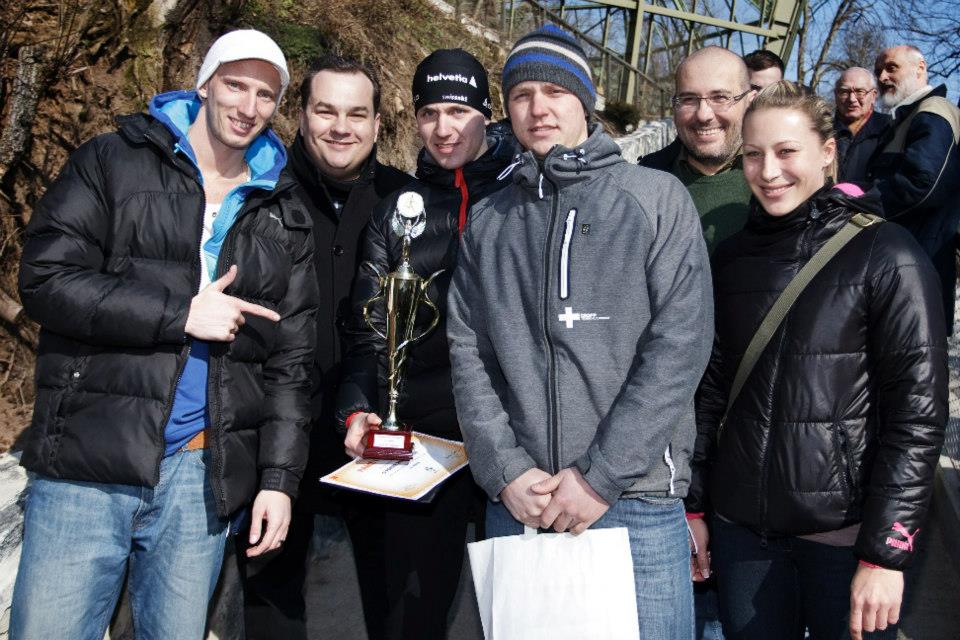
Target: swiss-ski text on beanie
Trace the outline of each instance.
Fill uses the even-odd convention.
[[[415,111],[430,104],[446,102],[463,104],[479,111],[489,119],[492,114],[487,74],[481,63],[473,56],[462,49],[443,49],[435,51],[429,55],[417,66],[413,80],[412,92]]]
[[[519,83],[526,81],[548,82],[569,90],[579,98],[588,117],[594,110],[597,96],[589,63],[585,51],[575,38],[554,25],[548,24],[528,34],[517,40],[508,57],[502,72],[502,88],[505,101],[509,99],[510,90]]]

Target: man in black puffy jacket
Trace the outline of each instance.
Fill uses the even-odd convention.
[[[309,375],[313,360],[317,290],[310,219],[282,171],[287,152],[267,125],[289,81],[284,57],[276,43],[260,32],[248,30],[225,34],[208,51],[193,90],[156,95],[147,113],[118,119],[119,131],[96,137],[76,151],[36,209],[26,234],[20,278],[21,297],[28,313],[41,324],[35,410],[22,461],[33,474],[26,508],[24,542],[11,619],[11,638],[102,638],[126,574],[138,637],[202,638],[207,605],[219,572],[230,521],[256,493],[249,532],[250,557],[278,548],[283,543],[306,459],[309,418]]]
[[[418,159],[417,180],[402,191],[414,191],[424,198],[426,229],[411,244],[411,264],[422,278],[444,269],[427,291],[439,309],[442,322],[407,354],[398,412],[400,418],[415,430],[462,441],[455,410],[445,326],[447,292],[456,261],[459,239],[471,207],[480,199],[505,185],[497,177],[514,156],[515,142],[507,127],[486,124],[491,114],[486,71],[474,57],[460,49],[435,51],[418,65],[413,82],[413,97],[419,133],[424,145]],[[444,638],[447,614],[457,587],[462,562],[466,527],[478,493],[469,473],[462,471],[446,482],[428,505],[374,497],[353,502],[346,519],[354,547],[368,635],[372,640],[384,638]],[[385,343],[364,323],[362,305],[377,293],[378,283],[372,271],[360,269],[352,298],[353,312],[344,335],[345,349],[336,420],[348,429],[345,446],[352,455],[362,454],[361,437],[369,429],[381,423],[378,414],[385,405]],[[399,192],[383,200],[372,216],[364,242],[362,259],[376,264],[384,273],[395,269],[400,258],[401,240],[391,229]],[[374,323],[383,328],[383,309],[374,309]]]

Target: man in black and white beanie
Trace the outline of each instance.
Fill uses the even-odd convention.
[[[371,215],[359,261],[374,264],[384,273],[397,267],[403,244],[392,228],[400,196],[422,200],[426,220],[423,233],[413,240],[410,250],[412,267],[423,277],[441,271],[429,289],[442,318],[438,326],[413,347],[397,409],[400,419],[418,432],[449,439],[462,440],[453,397],[445,325],[447,290],[455,266],[460,238],[474,203],[509,183],[496,179],[516,154],[513,137],[503,127],[487,126],[491,113],[487,74],[480,62],[461,48],[434,51],[416,67],[412,90],[417,130],[423,145],[417,160],[417,180],[382,200]],[[354,550],[368,639],[372,640],[417,640],[447,637],[447,619],[460,578],[468,521],[481,505],[479,492],[468,472],[460,472],[444,483],[428,504],[371,496],[356,499],[347,507],[346,520]],[[344,447],[353,457],[364,454],[362,440],[367,431],[380,425],[386,386],[386,343],[364,321],[364,304],[379,291],[379,279],[371,269],[361,269],[354,281],[350,316],[343,329],[344,356],[338,393],[337,424],[346,430]],[[384,321],[382,306],[375,306],[371,320],[379,327]]]
[[[593,112],[597,97],[588,60],[585,51],[574,37],[555,26],[548,24],[519,39],[515,44],[503,68],[502,77],[503,94],[506,99],[513,87],[524,81],[537,81],[548,82],[568,89],[581,101],[588,119]]]

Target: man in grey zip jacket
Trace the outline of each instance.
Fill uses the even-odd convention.
[[[519,533],[524,525],[579,533],[589,527],[627,526],[634,558],[641,638],[691,638],[693,626],[687,533],[681,501],[689,482],[689,460],[695,435],[693,394],[708,359],[713,332],[712,297],[708,258],[696,210],[684,186],[672,176],[625,163],[616,144],[597,125],[587,126],[596,96],[583,51],[573,38],[550,25],[519,39],[503,69],[503,90],[514,131],[525,150],[512,165],[512,184],[480,202],[473,210],[462,240],[460,259],[450,292],[448,329],[457,410],[475,478],[488,495],[487,534],[492,536]]]

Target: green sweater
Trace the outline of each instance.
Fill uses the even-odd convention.
[[[688,189],[699,215],[708,250],[711,255],[720,242],[742,229],[749,215],[751,192],[745,180],[740,157],[738,157],[730,167],[714,175],[703,175],[684,160],[678,157],[674,164],[672,172]]]

